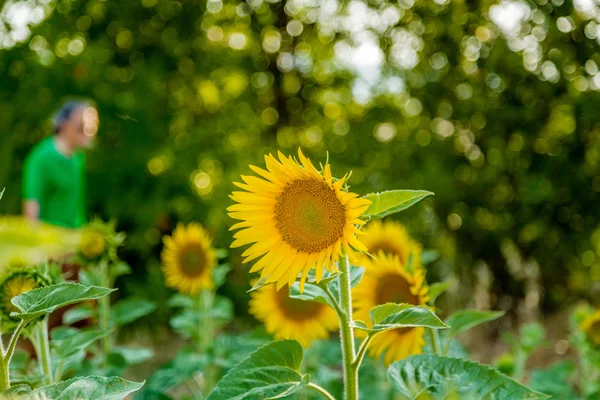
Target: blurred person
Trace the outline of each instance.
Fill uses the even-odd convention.
[[[54,117],[54,134],[44,139],[31,150],[25,161],[23,177],[23,212],[26,217],[32,220],[40,220],[55,225],[71,228],[78,228],[87,223],[85,155],[82,150],[90,148],[98,129],[98,112],[90,103],[83,101],[69,101],[64,104]]]

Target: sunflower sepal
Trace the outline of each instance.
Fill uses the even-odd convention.
[[[369,333],[373,333],[382,332],[391,329],[420,327],[434,329],[447,329],[449,327],[427,307],[421,306],[413,306],[409,304],[388,303],[371,308],[370,312],[372,325],[370,328],[363,324],[359,325],[355,322],[354,327]]]
[[[433,192],[422,190],[391,190],[377,193],[370,193],[360,198],[371,201],[371,203],[362,216],[369,219],[373,219],[382,218],[387,216],[404,210],[408,208],[429,196],[435,195]]]

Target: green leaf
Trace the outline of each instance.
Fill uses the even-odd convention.
[[[54,285],[36,289],[23,293],[13,298],[11,301],[21,312],[12,312],[11,316],[30,321],[43,315],[52,313],[56,309],[68,305],[87,300],[97,299],[107,295],[117,289],[112,289],[94,286],[90,287],[74,283],[62,283]]]
[[[378,332],[390,329],[409,327],[425,327],[435,329],[441,329],[448,328],[429,308],[421,306],[412,306],[408,304],[402,304],[389,303],[377,306],[371,309],[370,313],[373,324],[373,327],[367,329],[355,323],[353,327],[370,332]]]
[[[6,188],[2,188],[4,189],[0,192],[0,201],[2,198]]]
[[[151,349],[143,347],[125,346],[114,346],[111,353],[120,355],[124,360],[127,365],[132,365],[139,364],[148,360],[152,358],[153,352]]]
[[[177,355],[164,365],[154,371],[148,379],[145,389],[144,394],[148,392],[165,392],[170,389],[193,377],[198,371],[202,371],[209,363],[206,355],[197,353],[196,349],[184,347]]]
[[[109,269],[109,273],[111,281],[114,282],[118,277],[131,274],[132,272],[131,266],[130,266],[126,263],[122,261],[118,262],[118,263],[110,265]]]
[[[517,399],[536,400],[547,399],[547,395],[536,392],[524,386],[496,370],[484,365],[462,359],[450,358],[429,354],[425,355],[414,355],[391,365],[388,370],[388,379],[396,390],[402,395],[401,399],[408,400],[427,399],[431,400],[464,399],[501,400],[513,400]]]
[[[228,264],[221,264],[214,268],[213,273],[213,278],[215,287],[218,288],[222,286],[225,282],[226,281],[226,277],[231,268]]]
[[[421,261],[423,265],[427,265],[435,261],[439,258],[439,253],[435,250],[429,249],[427,249],[422,251],[421,256]]]
[[[119,326],[131,323],[143,317],[152,313],[157,307],[153,301],[139,297],[131,297],[118,301],[112,306],[111,313],[111,318],[113,323]]]
[[[252,288],[247,291],[247,293],[250,293],[263,287],[269,285],[273,283],[267,283],[266,280],[268,279],[264,278],[260,278]]]
[[[450,335],[455,335],[479,325],[502,317],[506,313],[503,311],[491,311],[470,309],[472,310],[461,310],[454,313],[447,318],[445,322],[450,326]]]
[[[299,371],[303,356],[303,349],[298,342],[291,340],[283,340],[270,343],[254,352],[246,359],[238,364],[227,373],[209,396],[208,400],[261,400],[277,398],[284,394],[289,395],[307,385],[307,380]]]
[[[432,192],[421,190],[392,190],[383,192],[368,194],[362,197],[373,202],[362,216],[373,218],[382,218],[391,214],[399,212],[408,208],[425,198],[434,194]]]
[[[91,376],[87,377],[78,377],[52,385],[41,387],[32,391],[29,387],[23,385],[13,388],[12,387],[2,394],[9,398],[39,400],[45,399],[62,400],[82,399],[91,400],[113,400],[124,399],[127,395],[140,389],[144,383],[131,382],[118,377],[110,377]]]
[[[67,325],[71,325],[77,322],[94,317],[95,315],[95,309],[89,304],[81,304],[67,310],[63,315],[63,324]]]
[[[540,370],[536,369],[532,371],[530,381],[530,386],[535,390],[552,395],[554,398],[561,399],[576,399],[577,395],[572,387],[574,375],[577,371],[577,367],[572,361],[561,361],[556,363],[544,370]]]
[[[429,303],[433,305],[439,296],[445,292],[449,287],[450,286],[450,282],[442,282],[440,283],[435,283],[430,285],[429,288]]]
[[[54,349],[56,354],[59,359],[66,359],[74,355],[80,351],[84,350],[94,342],[111,333],[110,331],[90,330],[78,332],[64,339],[54,342]]]
[[[313,301],[328,305],[334,309],[334,306],[327,295],[324,290],[315,284],[305,283],[304,287],[304,291],[300,293],[300,282],[295,282],[293,286],[289,290],[289,297],[305,301]]]
[[[187,295],[176,293],[169,299],[167,303],[168,307],[196,308],[198,301]]]

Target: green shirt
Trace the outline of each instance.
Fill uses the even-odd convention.
[[[85,155],[81,152],[75,152],[71,157],[67,157],[59,152],[56,148],[53,138],[49,137],[37,144],[29,154],[25,162],[23,178],[23,199],[37,201],[40,207],[40,219],[51,224],[72,228],[78,228],[86,223],[85,174]]]

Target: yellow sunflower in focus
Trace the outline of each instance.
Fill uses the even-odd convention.
[[[213,289],[213,270],[217,263],[216,251],[212,248],[211,239],[203,227],[197,223],[191,223],[186,226],[179,224],[171,236],[165,236],[163,240],[164,246],[161,256],[167,285],[189,295],[197,295],[201,289]]]
[[[253,176],[242,176],[243,183],[234,183],[244,191],[234,191],[231,197],[237,204],[228,207],[229,216],[240,221],[230,229],[239,229],[231,246],[236,247],[252,244],[243,254],[245,263],[258,258],[250,272],[260,271],[268,283],[277,283],[277,290],[292,284],[301,272],[301,291],[307,275],[311,269],[316,268],[316,279],[320,282],[325,268],[331,272],[337,269],[335,263],[343,250],[350,256],[354,250],[365,251],[366,247],[356,239],[357,226],[366,223],[359,218],[371,202],[358,198],[357,194],[342,190],[346,176],[334,182],[329,164],[325,165],[322,173],[298,150],[300,163],[280,153],[278,159],[271,155],[265,156],[266,169],[250,166],[261,178]]]
[[[402,224],[391,220],[387,220],[383,223],[380,219],[369,222],[362,230],[363,234],[359,239],[367,248],[369,253],[375,255],[381,252],[389,256],[397,256],[402,264],[408,266],[409,259],[412,254],[412,261],[411,268],[416,269],[422,267],[421,257],[422,249],[421,245],[412,239],[407,230]],[[365,255],[355,262],[359,263],[368,256]]]
[[[290,339],[297,340],[303,347],[308,347],[313,340],[324,339],[329,337],[330,332],[336,331],[339,327],[339,322],[336,312],[327,305],[313,301],[305,301],[289,297],[289,286],[284,286],[280,291],[273,285],[267,285],[250,293],[251,299],[249,303],[249,312],[264,324],[267,331],[277,339]]]
[[[100,256],[105,252],[106,246],[106,242],[104,234],[100,232],[91,229],[83,232],[80,243],[80,251],[82,255],[91,260]]]
[[[594,313],[583,320],[580,325],[580,329],[584,332],[590,341],[596,346],[600,346],[600,310],[596,310]]]
[[[355,319],[364,321],[368,326],[372,326],[369,311],[375,306],[390,303],[404,303],[425,306],[429,298],[428,293],[428,286],[424,283],[424,269],[417,269],[411,274],[400,261],[399,257],[395,255],[390,256],[380,251],[374,260],[369,260],[364,264],[365,272],[361,281],[353,290]],[[387,366],[410,355],[421,353],[425,343],[425,328],[416,327],[414,328],[401,328],[385,331],[376,335],[370,344],[369,353],[373,358],[379,358],[385,351],[384,362]]]

